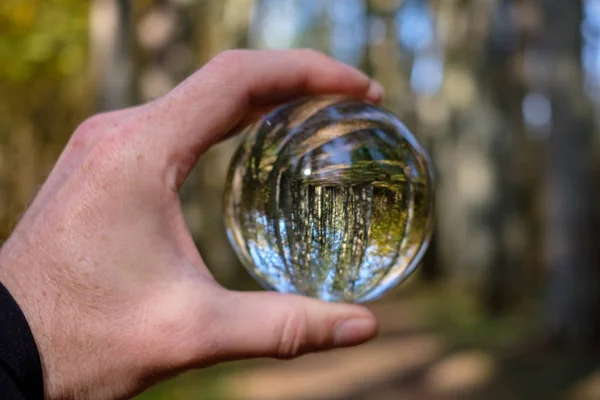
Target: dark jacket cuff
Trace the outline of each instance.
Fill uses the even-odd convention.
[[[15,300],[4,286],[0,282],[0,398],[5,399],[34,400],[43,399],[43,379],[41,361],[33,335],[24,314]]]

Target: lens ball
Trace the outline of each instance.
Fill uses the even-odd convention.
[[[405,280],[417,268],[428,246],[433,226],[434,186],[431,159],[420,142],[392,112],[372,104],[352,99],[324,97],[299,99],[279,107],[250,126],[231,163],[225,191],[225,222],[229,239],[241,262],[258,282],[266,289],[318,298],[326,301],[364,303],[380,297]]]

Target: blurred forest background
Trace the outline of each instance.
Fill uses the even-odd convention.
[[[386,106],[397,113],[426,145],[434,158],[439,179],[437,190],[438,221],[433,244],[417,275],[385,298],[370,306],[383,322],[381,339],[360,348],[309,356],[291,362],[257,361],[229,364],[183,375],[140,396],[144,399],[374,399],[600,399],[600,205],[598,201],[600,117],[600,0],[89,0],[1,0],[0,5],[0,238],[5,238],[47,174],[74,128],[90,114],[146,101],[163,94],[220,51],[232,48],[316,48],[363,70],[386,86]],[[235,258],[226,239],[222,219],[222,195],[225,173],[238,137],[209,150],[181,192],[186,219],[208,266],[227,288],[257,289]]]

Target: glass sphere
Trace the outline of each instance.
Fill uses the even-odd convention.
[[[376,299],[406,279],[420,262],[429,242],[433,225],[434,195],[432,165],[426,150],[395,115],[386,109],[362,101],[340,98],[318,97],[298,100],[279,107],[252,125],[232,160],[225,190],[225,219],[228,237],[238,257],[254,278],[266,289],[298,294],[330,301],[362,303]]]

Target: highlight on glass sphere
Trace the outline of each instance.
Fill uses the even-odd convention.
[[[225,221],[228,237],[242,264],[265,289],[297,294],[334,302],[363,303],[377,299],[405,280],[419,264],[428,246],[433,226],[434,192],[432,164],[426,150],[393,112],[369,103],[351,99],[331,97],[314,97],[300,99],[281,106],[249,127],[246,136],[234,156],[230,167],[225,190]]]

